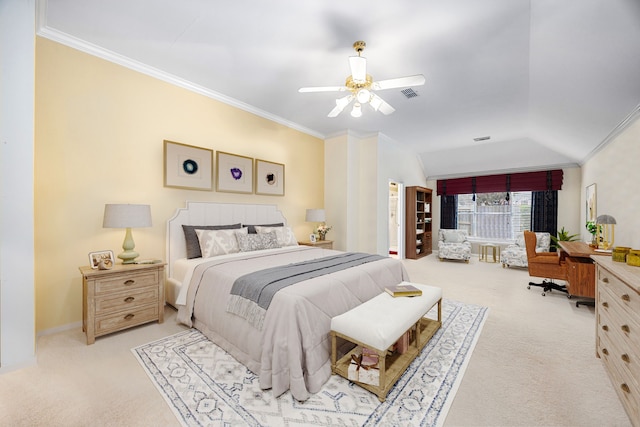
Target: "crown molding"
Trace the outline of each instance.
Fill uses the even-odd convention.
[[[605,138],[601,143],[597,146],[580,162],[580,166],[583,166],[589,160],[614,140],[622,133],[633,123],[640,117],[640,103],[634,107],[634,109],[619,123],[614,128]]]
[[[57,30],[47,27],[46,22],[46,16],[47,0],[39,0],[36,5],[37,35],[62,44],[119,65],[210,98],[282,125],[320,139],[325,139],[326,135],[285,119],[225,95],[145,64]]]

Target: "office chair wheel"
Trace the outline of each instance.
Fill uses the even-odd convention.
[[[532,287],[529,285],[528,284],[527,289],[530,289]]]
[[[568,294],[567,297],[569,299],[573,298],[572,297],[572,295]]]
[[[547,294],[544,292],[540,295],[544,296]]]

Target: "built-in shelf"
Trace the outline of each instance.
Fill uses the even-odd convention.
[[[406,187],[406,230],[405,257],[411,259],[416,259],[428,255],[432,253],[432,215],[431,211],[432,201],[432,190],[427,188],[416,186]]]

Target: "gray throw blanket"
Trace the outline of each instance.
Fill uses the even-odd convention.
[[[349,253],[343,254],[275,267],[261,270],[241,276],[233,284],[227,306],[227,312],[233,313],[242,317],[255,327],[261,330],[266,312],[276,292],[286,287],[305,280],[347,269],[351,267],[387,258],[382,256],[363,253]]]

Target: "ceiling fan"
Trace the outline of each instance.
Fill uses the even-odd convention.
[[[299,89],[300,93],[313,92],[351,92],[343,97],[336,99],[336,106],[329,112],[328,117],[336,117],[355,99],[356,101],[351,113],[352,117],[360,117],[362,114],[362,105],[368,103],[375,111],[379,111],[386,115],[393,113],[395,109],[372,91],[412,86],[417,86],[425,84],[425,77],[421,74],[378,81],[374,81],[371,75],[367,74],[366,69],[366,58],[361,55],[366,45],[365,41],[356,41],[353,46],[359,56],[349,56],[349,62],[351,73],[347,78],[344,86],[317,87],[304,87]]]

